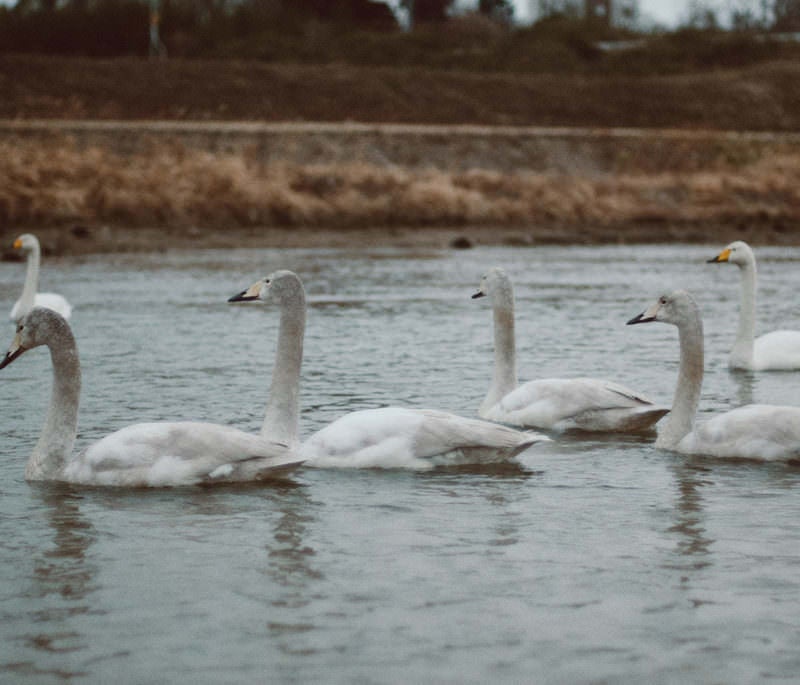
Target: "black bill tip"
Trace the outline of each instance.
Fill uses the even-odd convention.
[[[12,362],[24,352],[24,348],[20,347],[15,350],[16,351],[6,353],[6,354],[0,363],[0,369],[4,368]]]
[[[258,298],[256,297],[258,296],[248,295],[248,290],[244,290],[239,293],[228,298],[227,302],[231,303],[234,302],[239,302],[252,301]]]
[[[643,312],[626,322],[626,325],[630,325],[650,322],[655,321],[655,318],[651,316],[645,316],[645,313]]]
[[[485,296],[485,293],[481,291],[478,291],[471,296],[471,299],[477,299]]]

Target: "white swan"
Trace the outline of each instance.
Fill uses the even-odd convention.
[[[729,368],[755,371],[768,370],[789,370],[800,369],[800,331],[790,330],[776,330],[754,339],[755,323],[755,308],[757,284],[756,258],[750,246],[742,241],[735,241],[722,250],[717,256],[707,261],[711,263],[731,263],[738,266],[741,274],[741,292],[739,322],[736,338],[729,360]]]
[[[530,381],[518,386],[515,345],[514,297],[510,278],[502,268],[494,267],[482,277],[479,288],[472,299],[490,296],[494,317],[494,366],[493,377],[489,390],[478,411],[479,416],[485,419],[518,426],[557,430],[573,430],[615,432],[630,432],[648,430],[670,410],[664,407],[658,407],[645,397],[624,386],[605,380],[590,378],[552,378]]]
[[[57,312],[66,319],[70,318],[72,310],[71,304],[61,295],[54,293],[37,293],[38,287],[41,252],[38,239],[33,234],[23,234],[17,238],[13,244],[14,249],[18,249],[27,255],[27,270],[22,295],[12,308],[9,317],[14,322],[18,321],[35,306],[48,308]]]
[[[69,325],[58,313],[37,306],[18,323],[15,338],[0,366],[0,370],[28,350],[41,345],[49,347],[53,366],[54,381],[48,414],[40,437],[27,463],[25,477],[29,480],[55,480],[83,484],[109,486],[171,486],[204,483],[250,481],[279,475],[298,466],[303,461],[289,448],[228,426],[198,422],[160,422],[131,425],[101,439],[77,455],[72,455],[76,436],[81,378],[77,347]]]
[[[703,328],[698,306],[687,292],[680,290],[660,297],[658,301],[644,312],[630,320],[628,325],[660,321],[678,326],[680,347],[680,361],[677,385],[671,411],[657,437],[656,446],[686,454],[707,455],[717,457],[794,461],[800,459],[800,407],[765,405],[747,405],[716,416],[695,429],[694,421],[699,401],[703,375]]]
[[[498,462],[512,458],[536,442],[549,440],[544,436],[438,411],[387,407],[353,412],[341,417],[307,439],[298,450],[308,465],[322,467],[360,467],[428,469],[436,466]],[[280,373],[274,372],[268,408],[262,428],[262,435],[282,435],[283,440],[291,442],[298,429],[298,392],[306,307],[302,283],[295,273],[283,270],[253,283],[249,288],[230,298],[229,302],[274,301],[281,307],[281,325],[278,354]]]

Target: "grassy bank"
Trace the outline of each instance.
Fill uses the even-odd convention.
[[[154,240],[163,245],[384,243],[438,241],[465,233],[478,242],[579,242],[748,239],[754,242],[800,243],[800,147],[795,136],[706,135],[701,131],[800,132],[800,62],[775,62],[730,69],[663,75],[489,73],[231,61],[50,58],[0,55],[0,117],[18,121],[68,119],[86,122],[126,121],[129,129],[63,134],[4,132],[0,140],[0,238],[5,246],[24,228],[46,235],[45,248],[62,252],[151,248]],[[278,123],[277,129],[258,135],[236,133],[237,122]],[[520,134],[509,126],[557,125],[569,134]],[[384,123],[436,125],[423,132],[387,133]],[[601,128],[638,126],[645,131],[622,139]],[[203,121],[220,132],[198,130]]]
[[[123,227],[132,231],[160,226],[195,238],[219,230],[270,228],[299,233],[308,229],[355,229],[391,233],[391,229],[451,226],[522,228],[542,239],[584,234],[586,240],[667,239],[674,235],[666,227],[682,226],[689,239],[703,239],[705,227],[726,226],[733,231],[760,229],[781,242],[800,241],[800,151],[786,151],[739,163],[686,172],[570,175],[535,172],[416,170],[359,163],[326,165],[266,164],[243,155],[213,154],[180,146],[154,146],[124,157],[100,147],[78,147],[64,140],[0,142],[0,224],[7,239],[24,227]]]

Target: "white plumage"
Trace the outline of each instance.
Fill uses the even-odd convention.
[[[514,297],[510,279],[502,268],[492,268],[483,277],[474,298],[489,296],[493,307],[495,359],[493,377],[489,390],[478,411],[479,416],[485,419],[518,426],[555,430],[573,430],[615,432],[631,432],[649,429],[670,410],[655,405],[645,396],[617,383],[597,378],[552,378],[535,380],[519,385],[517,377],[514,322]]]
[[[741,277],[741,290],[739,320],[736,338],[729,359],[730,368],[754,371],[773,370],[793,370],[800,369],[800,330],[777,330],[755,338],[755,313],[757,282],[756,257],[748,244],[742,241],[736,241],[730,244],[715,257],[709,260],[709,263],[733,263],[739,268]]]
[[[532,444],[548,439],[544,436],[495,425],[489,422],[466,418],[440,411],[390,407],[349,413],[311,436],[300,447],[300,454],[311,466],[345,468],[359,467],[428,469],[437,466],[489,463],[511,459]],[[298,429],[299,380],[306,308],[302,283],[297,275],[289,271],[278,271],[256,282],[228,301],[276,301],[281,308],[281,330],[279,334],[277,359],[285,360],[274,373],[267,411],[261,435],[283,435],[285,440],[292,442]]]
[[[353,412],[338,419],[308,438],[301,447],[301,453],[309,465],[324,468],[404,468],[424,470],[447,465],[451,466],[508,461],[535,443],[548,440],[544,436],[439,411],[392,407]]]
[[[38,293],[38,288],[41,252],[38,239],[33,234],[23,234],[15,240],[13,247],[20,250],[27,255],[27,265],[26,276],[22,295],[12,307],[9,317],[12,321],[16,322],[35,307],[44,307],[57,312],[66,319],[70,318],[72,311],[72,307],[62,295],[54,293]]]
[[[134,424],[111,434],[91,445],[82,453],[73,455],[77,426],[81,379],[77,347],[68,323],[58,313],[42,308],[35,308],[19,322],[13,343],[0,365],[2,369],[28,350],[44,344],[50,349],[54,375],[53,389],[47,417],[40,437],[27,463],[25,475],[28,480],[55,480],[91,485],[114,486],[170,486],[202,483],[247,481],[273,477],[291,470],[303,461],[288,447],[227,426],[201,422],[166,422]]]
[[[676,291],[662,297],[646,311],[627,322],[633,324],[660,321],[678,326],[680,345],[680,362],[678,379],[672,409],[658,435],[656,446],[687,454],[707,455],[716,457],[752,459],[771,461],[800,461],[800,407],[764,405],[748,405],[717,415],[698,427],[694,425],[703,377],[703,328],[698,306],[686,291]]]

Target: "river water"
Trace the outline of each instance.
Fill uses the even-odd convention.
[[[498,683],[729,683],[798,682],[800,668],[800,468],[688,458],[654,449],[651,438],[563,437],[522,454],[518,467],[450,471],[300,470],[284,485],[162,490],[91,489],[24,482],[24,464],[42,424],[50,386],[50,356],[38,348],[0,372],[2,455],[0,462],[0,681],[19,683]],[[305,279],[309,307],[302,391],[302,434],[307,435],[348,410],[391,404],[445,409],[473,416],[488,386],[493,352],[489,301],[469,299],[488,266],[503,265],[515,281],[520,378],[591,374],[621,381],[661,402],[671,403],[678,358],[677,331],[668,325],[624,326],[663,292],[682,286],[694,292],[705,317],[707,359],[701,415],[756,401],[800,405],[800,373],[730,374],[725,363],[736,325],[739,278],[735,267],[705,264],[722,246],[665,246],[482,248],[462,251],[393,249],[329,250],[237,250],[45,259],[41,289],[59,291],[69,298],[84,371],[79,447],[131,422],[165,419],[213,420],[256,432],[261,422],[277,329],[277,312],[268,305],[230,306],[225,299],[272,270],[289,267]],[[800,249],[760,249],[759,330],[799,326]],[[25,271],[21,264],[0,264],[0,296],[11,308]],[[9,323],[0,346],[9,344],[14,331]]]

